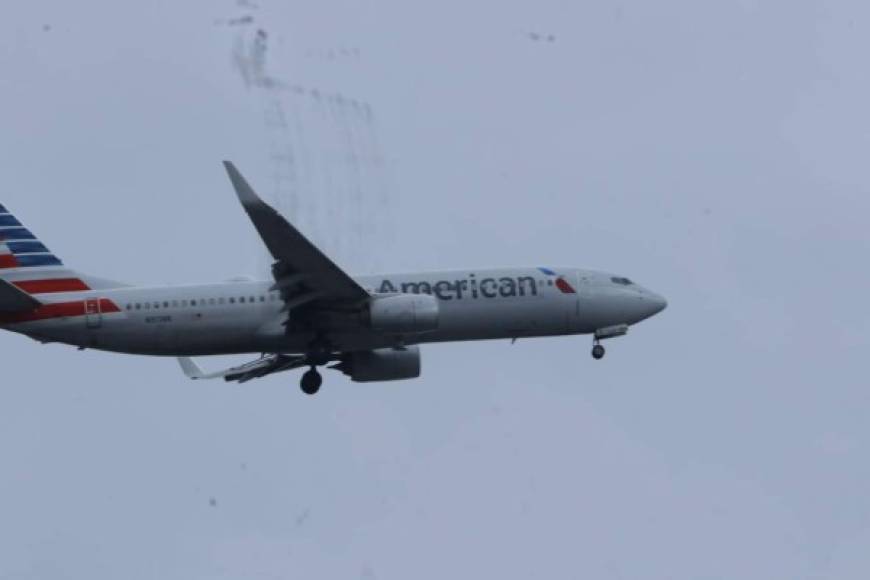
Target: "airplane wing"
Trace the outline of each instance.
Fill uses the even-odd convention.
[[[224,165],[241,203],[270,252],[276,261],[272,268],[275,284],[272,290],[280,290],[285,302],[285,311],[313,302],[331,307],[357,307],[369,298],[369,293],[333,262],[272,207],[267,204],[259,197],[232,163],[224,160]]]
[[[10,283],[4,280],[0,280],[0,313],[10,313],[29,312],[40,307],[42,303],[17,287]]]
[[[226,381],[243,383],[256,378],[260,378],[274,373],[296,369],[307,365],[307,357],[276,354],[265,356],[257,360],[235,367],[211,373],[205,373],[190,357],[179,357],[178,361],[185,375],[192,380],[204,380],[222,378]]]

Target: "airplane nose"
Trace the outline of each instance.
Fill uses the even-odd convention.
[[[662,296],[656,293],[650,292],[650,304],[653,309],[652,315],[656,314],[662,311],[667,307],[668,303],[666,299]]]
[[[665,298],[658,294],[649,290],[643,289],[640,294],[639,314],[638,319],[643,320],[653,316],[664,310],[667,306],[667,301]]]
[[[595,312],[597,323],[602,327],[623,323],[635,324],[647,319],[661,312],[667,307],[668,303],[666,299],[660,295],[638,285],[634,285],[630,288],[607,288],[598,295],[599,300],[595,304]]]

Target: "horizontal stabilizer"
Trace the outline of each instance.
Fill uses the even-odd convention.
[[[209,379],[220,378],[224,377],[229,371],[222,371],[214,373],[205,373],[190,357],[178,357],[178,361],[185,375],[192,380]]]
[[[234,381],[242,383],[274,373],[294,369],[306,365],[307,357],[291,355],[274,354],[262,357],[254,361],[238,366],[212,373],[205,373],[190,357],[179,357],[178,361],[185,375],[192,380],[223,378],[227,381]]]
[[[0,279],[0,313],[15,313],[30,312],[42,306],[42,303],[31,296],[5,280]]]

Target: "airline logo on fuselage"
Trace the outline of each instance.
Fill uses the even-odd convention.
[[[548,268],[541,267],[537,269],[546,276],[546,281],[530,276],[494,276],[479,278],[473,273],[464,278],[453,280],[447,280],[400,282],[395,282],[384,278],[378,288],[379,293],[420,293],[434,295],[440,300],[487,299],[538,296],[540,284],[555,286],[562,294],[577,294],[575,288],[560,274]]]
[[[388,279],[384,279],[378,288],[378,293],[403,293],[430,294],[441,300],[488,299],[533,296],[538,296],[538,280],[530,276],[513,277],[509,276],[477,278],[476,274],[469,274],[467,278],[450,280],[394,282]]]
[[[378,293],[401,293],[430,294],[441,300],[487,299],[535,296],[539,295],[539,283],[545,283],[532,276],[505,276],[499,277],[491,276],[478,279],[472,272],[466,279],[402,282],[394,282],[388,279],[383,279],[378,289]],[[576,289],[560,274],[548,268],[540,267],[537,269],[547,277],[546,284],[554,286],[563,294],[577,294]]]

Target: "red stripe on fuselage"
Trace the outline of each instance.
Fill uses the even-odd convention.
[[[10,324],[46,320],[57,318],[74,317],[85,316],[85,301],[75,301],[69,302],[46,304],[30,312],[0,314],[0,323]],[[100,310],[102,314],[115,313],[122,311],[115,303],[108,299],[100,299]]]
[[[108,299],[102,298],[104,299],[100,299],[100,307],[101,313],[105,314],[110,313],[116,313],[121,312],[121,308],[117,306],[114,302]]]
[[[4,254],[0,256],[0,269],[17,268],[18,266],[17,260],[16,260],[14,255],[10,254]]]
[[[91,289],[82,280],[74,278],[67,278],[65,279],[57,279],[35,280],[13,282],[13,284],[22,290],[31,294],[36,294],[65,292],[86,291]]]

